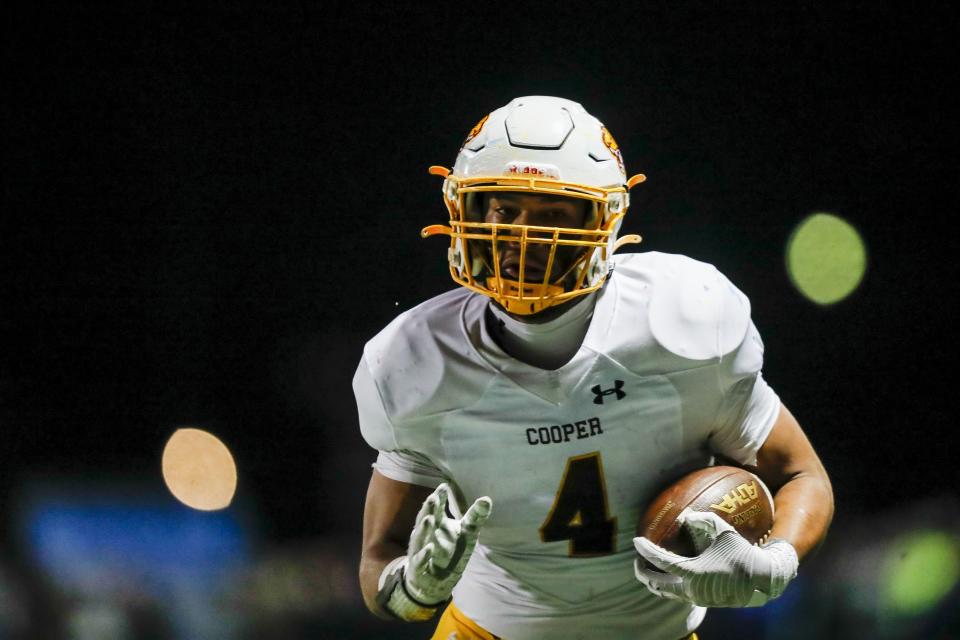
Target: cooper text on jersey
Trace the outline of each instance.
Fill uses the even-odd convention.
[[[603,434],[600,420],[597,416],[588,419],[560,425],[553,425],[548,427],[530,428],[526,429],[526,437],[529,445],[542,445],[568,442],[572,439],[581,439]]]

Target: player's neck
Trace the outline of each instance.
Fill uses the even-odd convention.
[[[493,303],[488,306],[487,320],[490,334],[507,354],[530,365],[547,370],[557,369],[567,363],[579,350],[590,324],[597,297],[595,293],[575,300],[545,317],[539,313],[536,318],[522,320]]]

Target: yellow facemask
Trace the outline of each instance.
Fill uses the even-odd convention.
[[[429,172],[445,178],[444,200],[450,215],[449,225],[431,225],[422,229],[421,236],[450,235],[451,241],[448,256],[451,276],[458,284],[491,298],[509,312],[518,315],[531,315],[599,289],[605,281],[613,252],[623,245],[640,242],[639,235],[628,235],[616,240],[616,233],[627,208],[628,190],[646,179],[641,173],[629,179],[626,186],[606,189],[541,177],[489,176],[457,179],[445,167],[431,166]],[[589,202],[591,213],[584,228],[551,227],[483,222],[483,218],[467,205],[481,193],[503,191],[578,198]],[[526,252],[533,244],[549,246],[545,274],[542,280],[528,281],[524,275]],[[519,246],[520,256],[519,278],[515,280],[500,272],[500,255],[506,243]],[[571,263],[551,279],[559,253]]]

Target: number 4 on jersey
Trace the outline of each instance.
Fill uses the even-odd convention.
[[[616,518],[611,518],[609,514],[601,457],[599,452],[568,458],[557,495],[548,516],[540,528],[541,540],[545,542],[569,540],[569,553],[570,557],[603,555],[615,552]]]

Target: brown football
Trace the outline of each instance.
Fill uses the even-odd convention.
[[[667,549],[681,555],[692,556],[696,554],[693,541],[686,529],[677,522],[677,518],[683,509],[688,507],[695,511],[713,512],[730,524],[751,543],[762,543],[773,526],[774,506],[770,491],[758,477],[744,469],[731,466],[713,466],[690,473],[667,488],[651,502],[638,527],[638,534]]]

